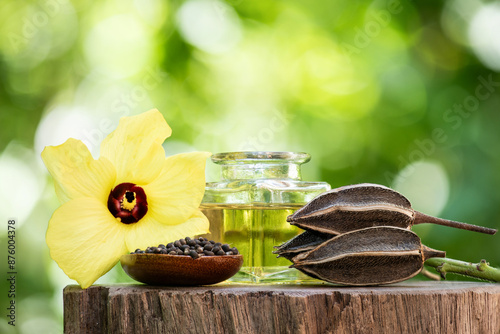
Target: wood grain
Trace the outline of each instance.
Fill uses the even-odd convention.
[[[67,286],[64,291],[64,333],[259,333],[476,333],[500,333],[500,284],[462,282],[421,282],[413,281],[378,287],[344,287],[328,285],[305,286],[301,285],[221,285],[201,287],[155,287],[140,285],[93,286],[85,290],[75,286]]]

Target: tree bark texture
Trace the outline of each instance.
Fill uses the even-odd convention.
[[[84,291],[79,286],[67,286],[64,291],[64,330],[66,334],[79,333],[252,333],[466,333],[500,333],[500,284],[461,282],[425,282],[413,281],[378,287],[348,287],[328,285],[233,285],[223,284],[199,287],[157,287],[142,285],[126,285],[92,286]]]

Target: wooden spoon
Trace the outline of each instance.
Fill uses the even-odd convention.
[[[153,254],[146,253],[142,254],[126,254],[121,256],[120,260],[122,267],[127,274],[137,281],[151,285],[180,285],[184,286],[207,285],[219,283],[231,277],[236,274],[242,265],[243,261],[243,255],[204,256],[194,259],[190,256],[161,254]]]

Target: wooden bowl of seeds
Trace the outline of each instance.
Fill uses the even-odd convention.
[[[243,262],[243,255],[205,256],[194,259],[190,256],[184,255],[152,254],[126,254],[121,257],[120,261],[125,272],[134,279],[140,282],[151,285],[167,285],[184,286],[207,285],[219,283],[231,277],[237,273]]]
[[[132,278],[140,282],[151,285],[178,286],[190,286],[215,284],[223,281],[235,275],[241,267],[243,262],[243,256],[238,253],[237,249],[224,247],[226,251],[212,252],[218,248],[222,249],[223,245],[205,240],[196,240],[196,244],[192,242],[190,238],[185,238],[172,243],[155,247],[149,247],[144,251],[138,249],[130,254],[121,255],[120,261],[123,269]],[[189,248],[182,246],[193,243]]]

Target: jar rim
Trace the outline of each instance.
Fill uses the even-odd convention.
[[[242,151],[238,152],[225,152],[213,154],[211,158],[212,161],[217,164],[227,164],[250,163],[254,162],[257,163],[289,163],[302,164],[308,162],[311,158],[310,154],[303,152],[283,152],[261,151]]]

